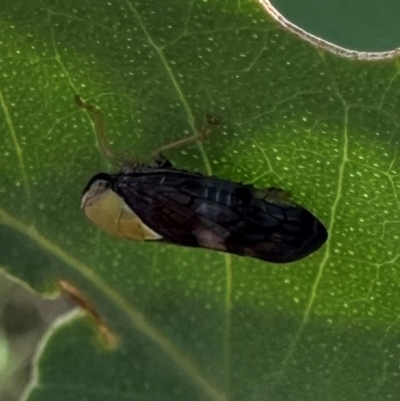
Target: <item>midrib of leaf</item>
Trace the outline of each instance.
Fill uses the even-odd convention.
[[[45,237],[33,226],[29,226],[8,213],[0,206],[0,224],[7,226],[30,239],[41,249],[56,257],[64,263],[79,273],[92,284],[121,311],[126,314],[129,323],[151,341],[155,343],[181,370],[184,374],[206,394],[211,399],[215,401],[227,401],[226,395],[206,378],[192,360],[189,359],[183,352],[179,350],[167,336],[147,319],[141,312],[98,276],[94,272],[94,270]]]

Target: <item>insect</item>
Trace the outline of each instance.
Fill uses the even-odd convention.
[[[255,258],[274,263],[286,263],[299,260],[318,250],[326,241],[328,234],[323,224],[305,208],[289,200],[287,192],[277,188],[258,189],[253,186],[175,168],[170,162],[161,155],[162,151],[204,136],[217,120],[208,119],[208,126],[195,136],[164,147],[159,151],[154,153],[154,164],[137,163],[114,174],[100,173],[91,178],[83,191],[81,206],[86,216],[102,229],[113,235],[130,240],[140,240],[159,241],[190,247],[200,247]],[[88,112],[94,124],[100,148],[106,157],[111,158],[114,154],[107,148],[101,111],[77,98],[77,103]]]

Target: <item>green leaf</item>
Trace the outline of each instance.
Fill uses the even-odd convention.
[[[22,3],[7,1],[2,5],[0,61],[0,171],[0,264],[35,288],[50,291],[58,280],[67,280],[85,294],[120,341],[117,350],[106,350],[92,331],[90,320],[75,320],[54,335],[41,358],[39,383],[28,400],[219,400],[384,400],[397,397],[399,346],[399,184],[400,70],[399,59],[375,61],[347,59],[317,48],[279,27],[256,2],[192,1],[115,1],[111,2],[36,0]],[[177,167],[214,174],[230,180],[251,182],[259,187],[278,186],[291,191],[297,201],[315,213],[329,227],[330,239],[322,249],[305,260],[284,266],[219,253],[160,244],[124,242],[101,232],[84,217],[79,207],[82,188],[93,174],[109,168],[98,149],[91,121],[72,101],[76,92],[100,107],[105,116],[108,136],[118,151],[133,158],[147,156],[160,146],[195,132],[209,111],[221,117],[223,124],[206,142],[167,154]]]

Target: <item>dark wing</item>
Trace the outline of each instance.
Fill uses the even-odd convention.
[[[121,174],[115,182],[113,188],[142,220],[147,225],[169,242],[189,246],[198,246],[257,258],[277,263],[285,263],[300,259],[315,251],[326,241],[327,235],[325,227],[310,212],[298,205],[275,196],[271,201],[270,190],[257,190],[249,186],[215,178],[185,172],[164,170],[143,174]]]

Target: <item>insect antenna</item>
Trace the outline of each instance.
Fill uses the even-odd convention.
[[[196,141],[202,141],[206,139],[210,133],[212,129],[212,127],[220,124],[220,120],[216,116],[211,114],[206,114],[206,121],[204,125],[193,135],[165,145],[161,147],[155,151],[153,151],[151,155],[153,159],[157,161],[161,161],[166,160],[163,154],[165,151],[178,148],[189,144]]]
[[[122,161],[123,157],[112,149],[108,140],[106,136],[104,119],[100,109],[86,102],[82,99],[80,95],[75,95],[75,102],[77,106],[85,110],[93,123],[98,145],[100,152],[106,161],[112,165],[116,165],[120,167],[124,164]]]
[[[105,125],[103,115],[99,109],[83,100],[80,95],[75,95],[75,102],[77,106],[86,111],[93,123],[99,149],[102,155],[110,164],[115,165],[122,169],[128,171],[139,163],[128,162],[124,156],[114,151],[111,147],[105,132]],[[215,115],[207,114],[205,124],[193,135],[163,146],[151,153],[151,158],[156,161],[157,165],[160,167],[165,167],[172,166],[170,162],[163,156],[163,152],[173,149],[181,147],[196,141],[202,141],[207,138],[211,131],[212,127],[220,124],[220,120]]]

